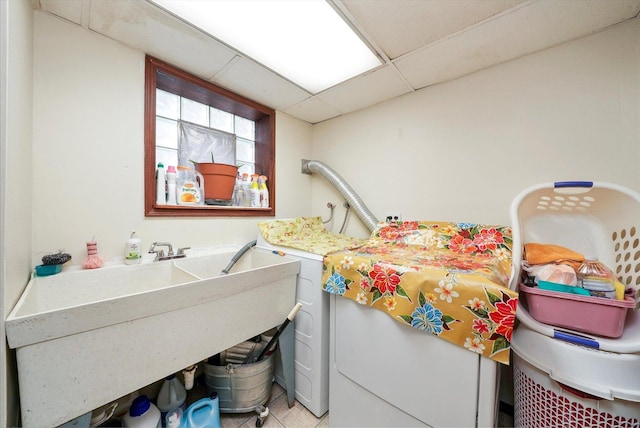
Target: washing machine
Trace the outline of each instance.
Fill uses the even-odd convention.
[[[268,243],[260,233],[256,245],[256,249],[271,252],[275,251],[284,253],[289,257],[300,259],[300,271],[297,278],[296,301],[303,305],[294,320],[295,354],[295,367],[294,372],[296,401],[297,400],[319,418],[329,410],[329,295],[322,290],[321,281],[323,256],[305,251],[286,247],[276,246]],[[276,380],[281,386],[285,386],[280,367],[276,366]]]

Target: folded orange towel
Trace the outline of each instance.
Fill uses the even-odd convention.
[[[528,243],[524,245],[525,251],[525,260],[531,265],[547,264],[551,263],[560,264],[565,264],[574,267],[576,270],[584,260],[584,256],[567,248],[561,246],[549,244]]]

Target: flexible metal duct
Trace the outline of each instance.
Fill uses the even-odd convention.
[[[303,159],[302,162],[302,173],[307,174],[318,173],[326,179],[338,190],[371,233],[374,230],[378,222],[375,216],[369,210],[360,198],[341,176],[325,164],[323,162]]]

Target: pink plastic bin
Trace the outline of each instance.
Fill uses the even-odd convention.
[[[519,291],[524,295],[529,313],[536,320],[543,323],[576,331],[605,337],[616,338],[621,336],[624,329],[627,310],[635,307],[635,301],[633,297],[625,296],[625,300],[619,300],[550,291],[520,284]]]

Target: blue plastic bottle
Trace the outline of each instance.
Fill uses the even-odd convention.
[[[219,400],[217,394],[215,392],[209,397],[201,399],[189,406],[183,418],[183,423],[185,424],[185,428],[221,428],[221,424],[219,408]]]

